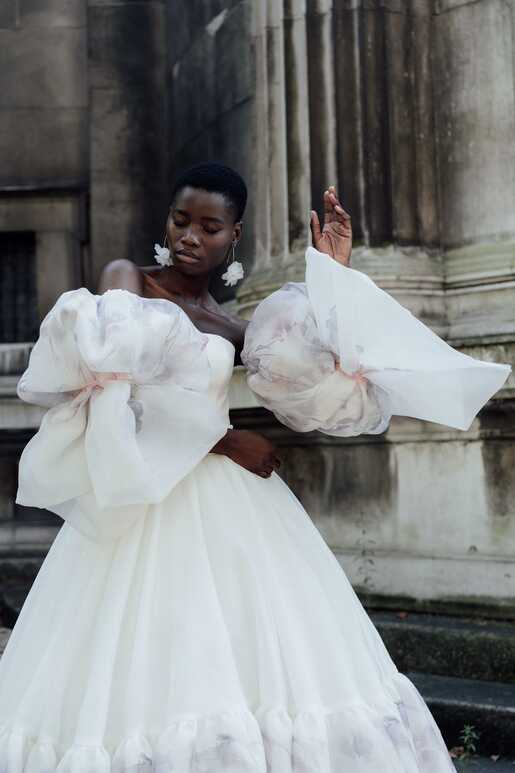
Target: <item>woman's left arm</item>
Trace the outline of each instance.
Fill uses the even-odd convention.
[[[432,421],[463,430],[468,429],[478,411],[503,385],[511,370],[510,365],[477,360],[454,349],[363,273],[350,268],[352,241],[351,222],[332,185],[324,194],[324,223],[322,228],[316,212],[311,212],[311,229],[314,246],[306,249],[306,283],[288,283],[259,303],[246,331],[242,360],[248,369],[248,383],[260,402],[271,410],[282,422],[299,431],[315,429],[334,435],[352,435],[383,432],[393,414]]]

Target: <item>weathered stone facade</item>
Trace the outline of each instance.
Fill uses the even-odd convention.
[[[215,282],[217,295],[248,317],[261,297],[289,279],[302,280],[309,208],[320,207],[322,189],[335,182],[352,217],[356,240],[353,262],[454,345],[475,356],[506,362],[515,361],[515,8],[498,0],[385,0],[143,0],[6,0],[0,12],[0,157],[0,233],[34,233],[37,307],[41,317],[61,291],[84,283],[92,288],[103,263],[118,256],[149,263],[153,242],[161,239],[173,174],[189,163],[213,158],[238,168],[248,183],[250,198],[240,250],[248,275],[236,294]],[[394,420],[386,436],[343,440],[289,433],[254,404],[238,368],[233,385],[233,423],[269,432],[284,449],[285,474],[358,589],[383,600],[405,596],[410,603],[481,604],[515,613],[514,379],[482,413],[467,434],[410,420]],[[14,459],[40,418],[14,398],[14,384],[26,360],[27,346],[1,345],[0,444],[0,544],[4,555],[44,555],[57,523],[33,521],[14,509],[15,471]]]

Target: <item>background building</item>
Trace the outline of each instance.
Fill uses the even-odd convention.
[[[239,253],[248,275],[237,292],[215,283],[216,294],[248,317],[258,300],[288,279],[302,280],[310,207],[319,208],[324,187],[334,182],[353,218],[356,240],[353,265],[367,273],[453,345],[477,357],[513,363],[515,356],[515,10],[503,0],[188,0],[3,0],[0,9],[0,573],[5,591],[13,577],[33,576],[60,525],[56,516],[15,506],[17,458],[40,420],[40,411],[16,400],[15,386],[41,319],[61,292],[84,284],[92,289],[105,262],[124,256],[144,265],[152,262],[153,243],[162,239],[174,173],[192,162],[214,159],[235,167],[247,180],[250,196]],[[465,433],[406,419],[394,420],[387,435],[345,439],[290,433],[251,400],[240,368],[233,381],[234,424],[267,432],[284,448],[285,474],[366,603],[452,609],[475,608],[509,617],[515,613],[515,423],[513,378]]]

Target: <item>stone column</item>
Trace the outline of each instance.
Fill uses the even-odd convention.
[[[323,210],[323,191],[331,184],[337,184],[335,80],[334,74],[335,56],[333,29],[333,0],[307,0],[307,40],[309,87],[310,141],[311,169],[311,204],[320,214]],[[346,78],[344,83],[339,84],[339,88],[346,90]]]
[[[281,284],[287,278],[301,278],[304,270],[303,257],[309,238],[309,211],[311,207],[311,175],[309,97],[307,63],[308,59],[305,0],[268,0],[267,4],[254,4],[254,13],[260,30],[264,29],[267,34],[257,36],[255,44],[256,89],[255,99],[256,111],[255,126],[263,127],[263,134],[259,134],[255,150],[256,172],[253,208],[262,223],[262,234],[269,234],[268,249],[263,249],[265,243],[260,235],[259,222],[255,222],[256,239],[259,247],[255,254],[251,274],[237,294],[239,312],[244,316],[250,315],[258,300]],[[266,195],[260,187],[266,183]],[[259,175],[264,180],[258,184]]]
[[[514,335],[515,326],[513,282],[515,278],[515,114],[513,6],[500,0],[484,0],[471,4],[456,0],[439,0],[435,7],[433,72],[436,135],[438,154],[441,239],[445,254],[445,267],[451,337],[457,341],[476,342]]]
[[[275,0],[268,0],[267,35],[267,45],[266,49],[268,88],[269,179],[271,218],[271,239],[269,263],[284,262],[289,252],[289,225],[286,122],[284,41],[283,32],[283,6]]]
[[[307,57],[306,12],[306,0],[284,0],[284,38],[286,81],[287,129],[289,215],[289,240],[290,252],[294,254],[305,249],[309,236],[309,211],[311,207],[310,143],[309,128],[309,103]]]

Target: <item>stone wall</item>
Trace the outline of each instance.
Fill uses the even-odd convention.
[[[368,274],[452,344],[479,358],[515,362],[515,170],[514,39],[511,7],[495,2],[348,2],[344,0],[287,0],[270,4],[262,22],[266,44],[260,53],[269,70],[261,108],[269,127],[268,137],[260,136],[260,145],[286,149],[287,163],[267,170],[268,189],[252,192],[264,223],[289,222],[288,237],[269,238],[263,255],[256,252],[252,273],[237,293],[241,313],[248,317],[261,298],[288,279],[303,279],[308,207],[320,206],[321,190],[335,182],[353,218],[356,243],[352,265]],[[515,548],[512,455],[515,425],[513,377],[465,434],[408,419],[393,419],[390,430],[381,438],[333,439],[315,434],[292,435],[255,407],[241,372],[234,377],[234,424],[264,430],[282,446],[286,477],[361,593],[376,603],[475,605],[515,613],[515,576],[511,557]],[[272,202],[276,179],[281,180],[287,194]],[[283,99],[280,118],[276,120],[275,103]],[[285,67],[274,67],[279,52]]]
[[[83,0],[4,0],[0,12],[0,120],[2,127],[0,135],[0,188],[4,187],[83,183],[87,175],[88,118],[86,6]]]
[[[168,163],[168,92],[166,82],[166,7],[163,0],[88,0],[88,66],[90,109],[90,264],[86,282],[95,283],[102,267],[109,259],[128,258],[140,264],[150,264],[153,259],[153,243],[161,241],[167,214]]]

